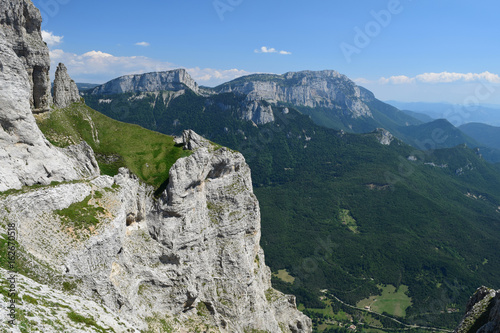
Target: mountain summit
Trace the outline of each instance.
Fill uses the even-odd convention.
[[[198,85],[187,72],[185,69],[176,69],[171,71],[155,72],[141,74],[127,75],[119,77],[93,89],[92,94],[97,95],[101,94],[106,95],[133,92],[145,92],[168,91],[177,91],[185,89],[186,87],[197,93],[198,91]]]
[[[347,111],[353,118],[364,117],[373,117],[368,107],[364,102],[365,99],[374,99],[373,94],[369,93],[365,90],[361,90],[356,84],[347,77],[333,70],[324,70],[322,71],[311,71],[289,72],[282,75],[262,74],[251,75],[240,78],[221,85],[215,88],[218,93],[233,92],[245,94],[252,100],[264,100],[275,103],[279,102],[290,103],[300,106],[313,107],[322,107]]]

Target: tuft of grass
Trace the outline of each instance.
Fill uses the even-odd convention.
[[[68,318],[76,323],[81,323],[95,328],[99,331],[104,333],[106,332],[113,331],[115,331],[110,329],[106,329],[97,324],[97,323],[94,318],[90,317],[91,318],[88,318],[73,311],[71,311],[67,313]]]
[[[66,281],[62,283],[63,290],[67,292],[71,292],[77,288],[77,284],[74,282],[72,282]]]
[[[92,199],[92,195],[88,195],[83,201],[74,203],[68,207],[60,210],[56,210],[55,213],[61,216],[63,224],[73,227],[77,229],[85,229],[93,226],[97,226],[99,222],[99,219],[95,217],[105,213],[104,207],[95,206],[88,203]]]
[[[173,137],[145,129],[137,125],[129,124],[114,120],[94,110],[82,103],[74,103],[64,109],[58,109],[43,117],[37,117],[38,126],[50,142],[59,147],[65,147],[85,141],[91,146],[95,153],[102,173],[114,176],[120,167],[126,167],[144,181],[157,189],[167,181],[170,168],[179,158],[187,156],[192,153],[174,145]]]
[[[26,294],[22,296],[22,300],[26,302],[34,305],[38,305],[38,303],[37,299],[34,298],[29,295]]]

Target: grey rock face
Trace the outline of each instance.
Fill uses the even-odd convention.
[[[116,315],[140,329],[153,328],[155,322],[163,320],[176,332],[194,332],[196,328],[209,327],[211,332],[242,332],[256,330],[272,332],[311,332],[311,321],[296,309],[295,298],[272,289],[270,269],[266,266],[263,252],[260,246],[260,212],[257,200],[252,191],[250,170],[241,154],[215,146],[191,131],[184,131],[182,144],[195,150],[189,157],[179,159],[170,170],[170,181],[166,190],[158,200],[153,200],[151,187],[144,185],[125,168],[116,177],[103,176],[76,184],[66,184],[0,198],[0,220],[14,222],[18,225],[19,244],[46,266],[58,268],[59,274],[79,280],[78,294],[85,299],[102,300],[104,305]],[[75,237],[76,230],[64,226],[60,216],[55,211],[80,201],[96,192],[102,193],[100,197],[93,196],[89,203],[103,208],[100,222],[94,229],[80,232],[88,236]]]
[[[378,140],[382,145],[390,145],[393,140],[394,140],[394,136],[388,131],[382,128],[377,128],[375,132]]]
[[[185,69],[177,69],[169,71],[148,73],[144,74],[128,75],[117,78],[93,89],[91,94],[115,94],[131,92],[146,92],[169,91],[178,91],[186,89],[186,87],[198,94],[199,89],[197,84],[186,71]]]
[[[38,12],[32,8],[31,2],[15,1],[4,3],[2,0],[2,13],[4,17],[1,22],[0,35],[0,102],[0,191],[15,188],[20,188],[24,185],[43,184],[49,184],[53,181],[61,181],[77,179],[98,174],[99,170],[90,148],[84,145],[80,145],[67,149],[60,149],[52,146],[44,137],[38,128],[31,110],[30,101],[33,97],[32,86],[26,67],[27,57],[18,57],[14,48],[16,47],[8,37],[18,26],[21,30],[30,28],[30,24],[37,26],[37,21],[31,23],[25,15],[19,18],[11,15],[22,15],[16,11],[10,13],[15,9],[25,14],[31,11]],[[30,50],[29,44],[32,39],[30,34],[23,34],[26,39],[23,43]],[[19,26],[19,20],[27,27]],[[18,24],[12,26],[7,24]]]
[[[9,45],[21,62],[27,74],[30,90],[29,99],[30,107],[33,112],[41,112],[48,111],[52,100],[50,92],[51,87],[49,73],[50,65],[49,52],[47,47],[42,38],[40,29],[42,19],[39,11],[30,0],[0,0],[0,30],[2,31],[0,38],[4,40],[5,44]]]
[[[274,115],[270,104],[264,105],[262,101],[249,101],[246,106],[246,110],[244,107],[241,117],[243,120],[247,120],[252,121],[256,124],[264,124],[275,121]]]
[[[60,62],[55,73],[55,78],[53,88],[53,101],[56,107],[61,108],[66,107],[72,103],[80,101],[79,91],[76,84],[70,77],[67,72],[67,69],[65,65]]]
[[[212,145],[208,140],[202,137],[193,131],[191,130],[184,130],[183,133],[182,137],[178,138],[175,139],[176,144],[182,144],[184,149],[189,150],[194,150],[205,147],[206,148],[210,148]]]
[[[500,290],[494,290],[483,286],[477,289],[476,293],[472,296],[467,305],[466,309],[466,313],[460,324],[455,331],[455,333],[477,332],[478,333],[493,333],[500,332]]]
[[[327,70],[323,71],[313,71],[291,72],[281,75],[252,75],[244,80],[238,79],[216,88],[216,92],[235,92],[245,94],[249,100],[265,100],[271,103],[281,102],[310,107],[323,107],[332,109],[347,108],[353,118],[364,117],[372,117],[371,112],[365,102],[369,100],[373,97],[345,76],[335,71]]]
[[[102,305],[90,300],[75,296],[36,282],[28,278],[21,275],[16,275],[16,282],[18,287],[21,291],[19,298],[28,297],[35,301],[16,304],[17,311],[21,312],[30,313],[30,319],[35,327],[33,331],[46,332],[62,332],[83,333],[94,332],[99,333],[104,331],[95,326],[83,326],[79,323],[68,319],[69,312],[73,312],[85,318],[93,318],[97,325],[103,327],[112,328],[114,332],[132,332],[137,333],[141,332],[123,319],[118,320],[109,309]],[[8,311],[1,311],[0,316],[2,332],[20,333],[19,325],[14,325],[8,328],[6,323],[11,319],[8,315]],[[3,297],[0,300],[0,308],[6,309],[10,304],[9,300]],[[4,277],[12,276],[9,272],[0,267],[0,274]],[[57,304],[58,306],[51,307],[50,311],[42,304]]]

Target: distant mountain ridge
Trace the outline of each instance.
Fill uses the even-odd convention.
[[[412,143],[412,145],[420,149],[426,150],[430,149],[449,148],[464,144],[465,144],[469,147],[473,148],[481,146],[478,142],[464,133],[459,129],[455,127],[446,119],[439,119],[419,125],[405,127],[400,130],[406,135],[406,141]]]
[[[410,102],[388,101],[385,102],[402,110],[409,110],[415,112],[422,113],[436,119],[441,118],[445,118],[456,127],[466,123],[476,122],[477,123],[483,123],[494,126],[500,126],[500,105],[496,106],[487,104],[473,105],[469,106],[457,104],[445,103]]]
[[[244,94],[251,100],[265,100],[272,103],[283,102],[301,106],[312,107],[324,107],[334,109],[345,108],[344,112],[349,111],[353,118],[364,117],[372,117],[369,107],[363,102],[374,98],[373,94],[363,91],[352,81],[346,76],[332,70],[324,70],[322,71],[311,71],[289,72],[282,75],[264,74],[258,74],[242,77],[221,85],[213,89],[218,93],[225,93],[232,92]]]
[[[96,96],[128,93],[139,94],[163,91],[179,91],[188,88],[196,94],[207,96],[225,94],[235,94],[245,96],[244,100],[237,107],[241,119],[250,120],[257,124],[264,124],[275,121],[270,106],[290,106],[298,108],[301,112],[309,116],[319,125],[356,133],[369,133],[379,128],[383,128],[398,136],[398,128],[402,126],[417,125],[422,122],[379,100],[368,90],[357,85],[345,75],[333,70],[289,72],[281,75],[275,74],[255,74],[241,77],[213,88],[200,88],[184,69],[172,71],[123,76],[108,82],[93,89],[90,94]],[[235,107],[226,105],[226,108]]]
[[[219,107],[227,111],[233,110],[239,119],[251,121],[258,126],[275,121],[272,106],[295,108],[312,119],[318,125],[339,130],[356,133],[369,133],[382,128],[388,131],[396,137],[411,145],[420,149],[450,148],[463,144],[473,147],[481,146],[477,141],[461,132],[448,121],[434,120],[427,115],[401,110],[376,98],[372,92],[356,84],[346,76],[334,70],[288,72],[284,74],[255,74],[241,77],[220,85],[214,88],[200,87],[183,68],[170,71],[123,76],[96,87],[89,94],[96,97],[88,98],[89,105],[101,111],[105,108],[107,114],[116,113],[113,117],[126,121],[137,123],[148,128],[153,128],[164,121],[148,111],[143,115],[141,119],[128,119],[129,112],[119,111],[127,102],[119,94],[130,94],[127,98],[142,99],[154,93],[153,99],[158,99],[162,91],[162,104],[168,107],[169,103],[189,90],[199,96],[209,97],[210,103],[218,96],[231,94],[240,96],[239,102],[217,102]],[[141,108],[157,108],[157,101],[151,100],[151,107],[144,104]],[[490,152],[485,152],[485,157],[492,161],[496,161]],[[440,134],[436,139],[437,130]],[[104,103],[110,105],[98,105]]]
[[[154,72],[142,74],[126,75],[112,80],[102,85],[96,87],[92,89],[91,94],[96,95],[102,94],[103,95],[137,92],[174,91],[184,90],[186,87],[198,94],[199,89],[197,84],[187,72],[185,69],[175,69],[175,70],[159,72]]]
[[[459,126],[459,129],[471,137],[472,137],[477,141],[491,148],[500,149],[500,127],[492,126],[480,123],[470,123]]]

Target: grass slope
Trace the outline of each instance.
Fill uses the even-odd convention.
[[[137,125],[129,124],[114,120],[100,113],[81,103],[75,103],[67,108],[55,110],[47,114],[37,116],[37,122],[39,127],[49,141],[57,146],[62,147],[78,143],[82,140],[86,141],[93,149],[96,154],[102,174],[115,175],[120,167],[126,167],[143,180],[156,188],[160,188],[167,181],[170,168],[178,158],[186,156],[190,153],[174,145],[173,137],[145,129]]]

